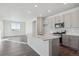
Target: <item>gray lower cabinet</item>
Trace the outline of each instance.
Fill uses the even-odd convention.
[[[79,50],[78,48],[79,48],[78,44],[79,46],[79,37],[77,36],[70,36],[70,47],[76,50]]]
[[[68,35],[63,35],[62,40],[63,45],[68,46],[70,45],[70,39]]]
[[[48,41],[52,44],[49,44],[49,50],[50,56],[58,56],[59,54],[59,39],[52,39],[54,40],[50,40]]]
[[[71,48],[75,50],[79,50],[79,37],[77,36],[67,35],[63,35],[63,36],[62,40],[63,44],[64,45]]]

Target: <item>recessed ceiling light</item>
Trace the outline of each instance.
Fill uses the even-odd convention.
[[[42,14],[39,15],[42,16]]]
[[[38,7],[38,5],[33,6],[36,7]]]
[[[51,12],[51,10],[48,10],[48,12]]]
[[[64,3],[65,6],[67,3]]]
[[[29,14],[31,14],[31,11],[26,12]]]

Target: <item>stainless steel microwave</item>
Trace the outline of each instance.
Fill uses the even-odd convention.
[[[56,23],[55,25],[55,28],[64,28],[64,22],[60,23]]]

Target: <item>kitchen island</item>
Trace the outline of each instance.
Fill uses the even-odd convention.
[[[31,34],[28,34],[27,39],[28,37],[27,41],[28,45],[33,49],[41,56],[55,56],[59,55],[59,36],[54,36],[53,34],[51,35],[37,35],[35,36]]]

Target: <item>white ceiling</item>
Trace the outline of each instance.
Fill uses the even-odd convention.
[[[0,3],[0,17],[1,19],[12,20],[29,20],[34,18],[38,16],[42,16],[45,17],[56,14],[57,13],[67,10],[73,8],[78,7],[79,5],[78,3],[68,3],[64,5],[63,3],[38,3],[40,4],[36,3]],[[38,7],[33,7],[36,5],[38,5]],[[49,13],[48,11],[49,9]],[[51,11],[50,12],[50,10],[51,10]]]

